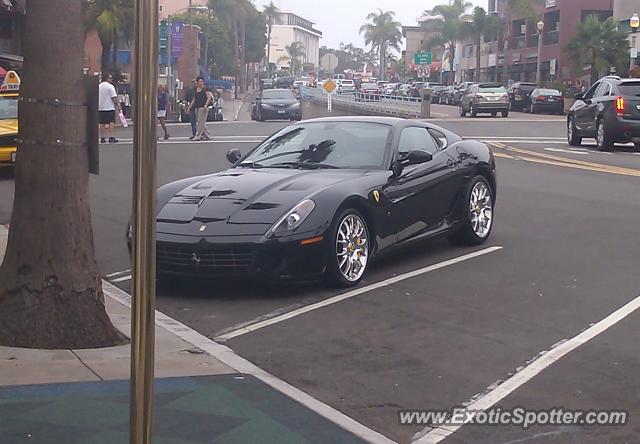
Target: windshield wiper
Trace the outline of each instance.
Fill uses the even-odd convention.
[[[261,164],[256,162],[243,162],[237,165],[238,167],[255,168],[261,168],[265,166]]]
[[[269,165],[265,167],[282,168],[288,168],[311,169],[338,169],[339,167],[332,165],[317,162],[301,161],[297,161],[293,162],[282,162]]]

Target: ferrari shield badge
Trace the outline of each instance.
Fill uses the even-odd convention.
[[[206,229],[206,225],[202,225],[199,230],[200,232],[204,232]]]
[[[380,192],[378,190],[374,190],[373,193],[373,197],[377,204],[378,203],[380,202]]]

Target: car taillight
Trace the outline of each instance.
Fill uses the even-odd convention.
[[[545,99],[545,97],[543,96],[537,96],[535,99],[538,101],[544,101]]]
[[[623,97],[620,96],[616,98],[615,108],[616,106],[616,113],[618,117],[622,117],[624,115],[625,107],[625,102]]]
[[[507,100],[509,99],[509,95],[507,94],[505,94],[501,96],[501,100]]]

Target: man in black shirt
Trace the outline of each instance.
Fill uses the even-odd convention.
[[[197,81],[193,80],[191,88],[187,89],[185,96],[186,107],[189,107],[194,99],[195,92],[197,85]],[[195,137],[197,126],[196,115],[195,108],[190,108],[192,109],[188,112],[189,116],[189,120],[191,125],[192,137]]]
[[[189,139],[204,140],[210,140],[209,132],[206,126],[209,105],[213,102],[213,97],[211,93],[205,86],[204,80],[202,77],[198,77],[194,97],[189,107],[189,112],[194,108],[197,119],[197,129],[196,134]]]

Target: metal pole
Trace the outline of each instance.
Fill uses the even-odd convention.
[[[135,47],[136,67],[134,76],[136,92],[134,137],[133,174],[133,284],[131,356],[130,434],[130,444],[152,444],[153,405],[155,313],[156,301],[156,244],[156,127],[158,60],[158,0],[136,0],[135,5]]]
[[[193,36],[193,11],[192,0],[189,0],[188,7],[189,24],[190,44],[190,55],[192,59],[191,64],[192,64],[191,69],[194,69],[194,63],[195,65],[195,75],[190,76],[195,79],[199,74],[197,67],[197,60],[195,56],[195,40]]]
[[[168,25],[169,25],[168,46],[167,53],[168,51],[168,72],[167,87],[170,98],[173,98],[173,103],[175,103],[175,98],[173,77],[172,66],[172,34],[173,24],[169,16]],[[173,105],[171,108],[171,116],[166,116],[173,118],[173,113],[175,112],[175,108]]]
[[[536,84],[539,88],[541,85],[541,68],[542,60],[541,62],[542,44],[543,36],[542,31],[538,31],[538,46],[537,59],[536,80]]]

